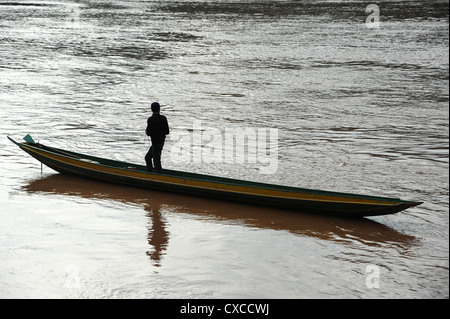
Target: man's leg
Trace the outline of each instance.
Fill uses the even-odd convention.
[[[155,168],[155,171],[158,173],[162,173],[161,156],[164,143],[160,143],[162,144],[156,144],[152,146],[153,148],[153,160]]]
[[[152,172],[153,170],[152,160],[153,154],[153,145],[152,145],[146,155],[145,158],[147,169],[147,171]]]

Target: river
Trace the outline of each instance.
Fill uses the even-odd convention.
[[[449,1],[379,1],[374,7],[371,1],[180,0],[56,1],[0,1],[0,215],[0,297],[5,298],[434,298],[449,298]],[[149,144],[144,132],[152,101],[159,101],[172,129],[163,150],[163,167],[228,177],[310,188],[417,200],[425,203],[397,214],[357,220],[317,216],[114,185],[61,175],[37,162],[8,141],[7,135],[19,140],[28,133],[42,143],[82,153],[142,164]],[[226,131],[246,133],[241,152],[227,152]]]

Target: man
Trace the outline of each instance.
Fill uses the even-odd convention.
[[[161,159],[161,155],[165,140],[165,136],[169,134],[169,129],[168,122],[165,116],[160,115],[160,105],[157,101],[151,104],[152,116],[148,118],[147,123],[146,134],[151,137],[151,142],[152,144],[148,152],[145,157],[148,172],[153,172],[162,173]]]

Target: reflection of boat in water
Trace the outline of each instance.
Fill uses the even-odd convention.
[[[159,174],[148,172],[145,166],[106,159],[50,147],[37,143],[28,135],[25,143],[18,143],[8,137],[13,142],[26,152],[44,164],[59,172],[72,174],[104,181],[198,196],[267,206],[314,214],[320,214],[335,215],[341,217],[360,217],[392,214],[420,204],[420,202],[406,201],[400,199],[324,191],[254,182],[172,170],[164,170],[164,174]]]
[[[113,201],[140,207],[146,210],[149,218],[148,235],[148,240],[151,250],[147,254],[157,266],[168,244],[169,238],[164,212],[185,213],[193,215],[207,221],[222,223],[242,225],[248,227],[286,231],[296,234],[343,243],[357,241],[365,245],[374,246],[385,245],[409,245],[414,241],[414,237],[402,234],[384,225],[368,219],[345,219],[329,216],[319,216],[311,214],[297,214],[291,211],[243,204],[231,203],[182,195],[136,188],[114,184],[109,184],[68,175],[54,174],[41,179],[34,180],[24,187],[26,191],[31,193],[54,194]]]

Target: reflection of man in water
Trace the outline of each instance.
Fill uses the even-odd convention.
[[[158,173],[162,173],[161,159],[161,155],[165,140],[165,136],[169,134],[169,128],[168,123],[166,117],[160,114],[160,105],[157,101],[151,104],[151,107],[153,114],[152,116],[148,118],[147,123],[146,134],[151,137],[151,142],[152,144],[148,152],[145,157],[148,172],[154,171]]]
[[[149,224],[148,242],[153,248],[153,252],[148,251],[146,253],[151,259],[155,264],[155,266],[160,267],[161,258],[167,248],[168,243],[169,239],[169,234],[166,228],[166,222],[164,221],[158,206],[154,207],[146,204],[145,210],[148,211],[147,215],[151,220],[151,227]]]

